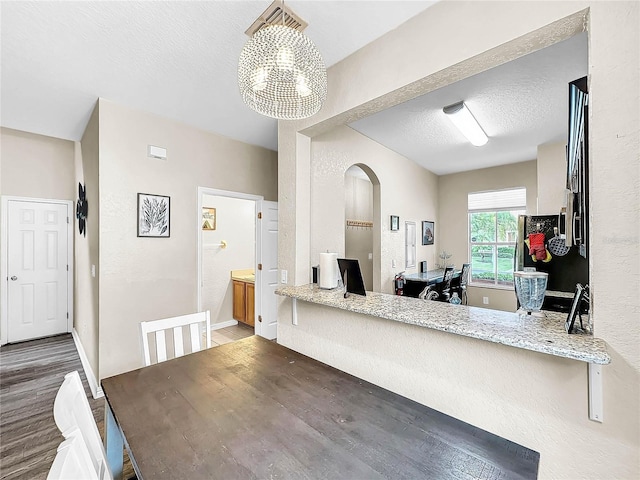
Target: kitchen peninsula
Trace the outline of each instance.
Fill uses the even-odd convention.
[[[541,318],[513,313],[439,302],[429,302],[417,299],[373,292],[367,292],[367,296],[352,295],[345,299],[341,289],[323,290],[314,285],[279,287],[275,293],[293,299],[426,328],[551,355],[591,363],[605,365],[610,363],[611,359],[606,349],[605,342],[588,333],[567,335],[564,328],[566,314],[545,311],[545,317]]]

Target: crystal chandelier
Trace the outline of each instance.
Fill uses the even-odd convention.
[[[310,117],[319,111],[326,97],[327,87],[327,73],[322,57],[312,41],[298,30],[284,25],[272,24],[259,29],[244,46],[240,56],[238,68],[238,77],[240,92],[245,103],[252,109],[261,114],[272,118],[290,120]]]

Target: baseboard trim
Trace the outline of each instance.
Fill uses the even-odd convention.
[[[72,331],[72,336],[75,344],[91,391],[94,399],[98,399],[104,397],[104,393],[102,389],[99,385],[92,369],[85,351],[75,327]]]
[[[238,325],[238,321],[234,320],[230,320],[228,321],[216,323],[211,325],[210,329],[211,331],[228,327]]]

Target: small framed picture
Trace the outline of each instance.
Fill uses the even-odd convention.
[[[202,212],[202,230],[216,230],[216,209],[208,207],[203,207]]]
[[[390,218],[390,230],[393,231],[399,231],[399,217],[394,215],[391,215]]]
[[[161,238],[170,236],[170,197],[166,196],[150,194],[138,193],[137,220],[138,220],[137,233],[137,237],[159,237]]]
[[[422,245],[433,245],[434,243],[435,232],[434,229],[434,222],[430,221],[422,221]]]

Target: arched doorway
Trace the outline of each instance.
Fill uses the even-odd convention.
[[[359,260],[366,290],[380,291],[380,218],[379,183],[378,178],[370,168],[363,164],[354,164],[345,171],[345,257]]]

